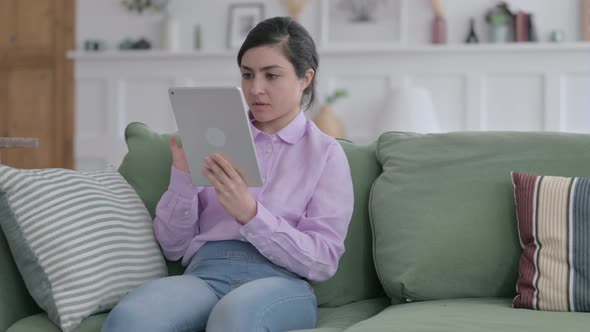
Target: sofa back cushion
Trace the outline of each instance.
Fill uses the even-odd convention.
[[[368,206],[370,191],[374,181],[381,172],[381,167],[376,158],[376,144],[363,146],[340,140],[342,146],[347,156],[351,170],[354,192],[354,209],[345,244],[345,253],[340,260],[336,275],[327,282],[313,285],[318,299],[318,305],[324,307],[337,307],[345,304],[362,300],[375,298],[383,295],[384,293],[376,274],[373,261],[372,242],[372,235],[369,218]]]
[[[355,208],[345,243],[346,251],[340,261],[339,268],[335,276],[326,282],[314,285],[319,306],[328,307],[335,307],[348,303],[376,297],[382,295],[383,291],[378,281],[372,260],[372,240],[367,206],[368,202],[369,191],[374,180],[380,173],[381,169],[375,155],[376,145],[364,146],[358,146],[345,141],[340,141],[349,159],[353,180],[355,199]],[[156,206],[160,198],[168,188],[172,159],[168,144],[170,133],[157,133],[147,126],[137,122],[128,125],[125,132],[125,137],[128,147],[128,152],[119,167],[119,171],[135,189],[150,213],[154,216]],[[183,270],[177,262],[168,262],[169,274],[180,274]]]
[[[379,138],[377,154],[384,171],[375,182],[371,197],[370,210],[374,232],[375,259],[377,272],[387,294],[394,302],[475,297],[514,297],[521,249],[518,240],[515,205],[510,173],[514,171],[570,176],[590,176],[590,135],[557,133],[480,132],[476,133],[461,132],[460,133],[432,134],[385,133]]]

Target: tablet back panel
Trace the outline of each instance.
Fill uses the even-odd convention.
[[[251,130],[247,105],[239,87],[174,87],[169,89],[170,100],[191,172],[193,184],[203,186],[211,186],[211,182],[201,173],[201,168],[205,166],[204,157],[217,152],[230,161],[241,174],[248,187],[257,187],[262,185],[262,179]]]

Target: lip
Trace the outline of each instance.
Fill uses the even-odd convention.
[[[260,112],[265,110],[269,108],[270,106],[270,104],[262,103],[255,103],[251,104],[252,111],[253,110],[257,112]]]

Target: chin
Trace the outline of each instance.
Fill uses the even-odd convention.
[[[268,122],[274,120],[274,118],[277,118],[274,115],[268,112],[251,112],[254,119],[258,122]]]

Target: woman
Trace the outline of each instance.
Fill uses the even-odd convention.
[[[221,331],[284,331],[314,327],[317,319],[317,303],[309,281],[322,282],[333,276],[344,249],[344,242],[353,207],[353,189],[348,161],[338,142],[322,133],[312,122],[306,120],[301,108],[305,98],[307,107],[313,102],[315,76],[318,66],[318,55],[312,38],[301,25],[287,17],[276,17],[261,22],[249,33],[238,54],[237,60],[242,76],[242,89],[250,109],[252,128],[258,158],[265,181],[262,187],[249,189],[229,162],[216,154],[205,159],[207,167],[202,170],[214,186],[210,187],[193,187],[186,158],[182,148],[177,147],[175,136],[169,141],[173,159],[169,189],[158,203],[154,225],[156,237],[166,258],[170,260],[181,260],[186,269],[183,275],[164,278],[147,283],[132,292],[113,309],[103,327],[103,331]]]

